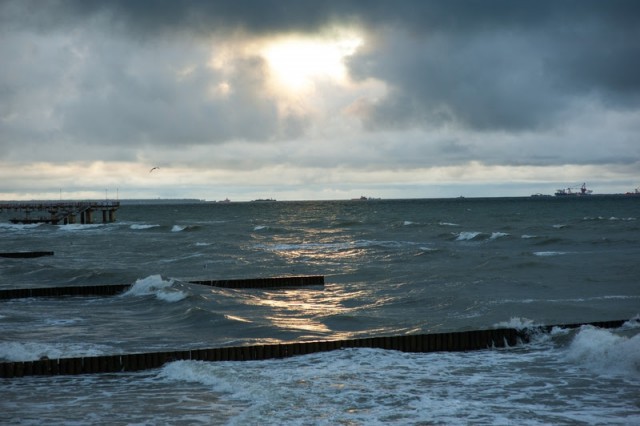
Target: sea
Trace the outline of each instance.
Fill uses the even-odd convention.
[[[74,376],[33,376],[0,380],[0,425],[527,425],[640,425],[640,197],[546,197],[200,203],[122,204],[113,223],[55,225],[10,223],[13,212],[0,213],[0,252],[53,251],[55,255],[29,259],[0,258],[0,289],[117,284],[131,284],[129,291],[110,297],[25,298],[0,301],[0,362],[249,345],[404,335],[626,320],[620,328],[602,329],[587,325],[572,329],[559,326],[546,333],[534,333],[530,342],[508,347],[464,352],[408,353],[382,349],[352,348],[281,359],[231,362],[175,361],[153,370]],[[326,285],[283,289],[228,289],[196,285],[189,281],[290,276],[323,274]]]

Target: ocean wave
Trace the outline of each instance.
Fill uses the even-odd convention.
[[[527,318],[512,317],[507,321],[500,322],[494,325],[497,328],[512,328],[518,330],[522,330],[535,327],[541,325],[536,323],[532,320]]]
[[[502,232],[493,232],[490,237],[490,240],[496,240],[496,239],[509,236],[510,234]]]
[[[170,280],[166,281],[159,275],[153,275],[145,278],[136,280],[129,290],[122,294],[123,297],[128,296],[142,296],[155,295],[157,299],[167,302],[177,302],[186,298],[188,295],[178,289],[172,288],[174,281]]]
[[[102,229],[107,229],[110,227],[106,224],[99,223],[87,224],[79,224],[70,224],[56,225],[60,231],[69,232],[83,231],[94,230],[104,228]]]
[[[0,359],[13,362],[38,360],[43,358],[56,359],[64,357],[97,356],[114,353],[114,349],[110,346],[93,344],[77,343],[51,343],[29,342],[5,342],[0,347]]]
[[[37,228],[43,224],[20,224],[4,223],[0,223],[0,229],[5,229],[9,231],[22,231],[29,230]]]
[[[555,352],[551,350],[530,354],[499,351],[484,351],[473,353],[416,354],[365,348],[353,348],[303,356],[284,360],[229,362],[176,361],[163,366],[156,378],[169,384],[178,383],[197,384],[222,395],[229,405],[241,407],[228,424],[258,424],[268,412],[271,423],[306,424],[310,418],[320,424],[441,424],[478,423],[501,424],[597,423],[617,418],[622,413],[633,412],[633,402],[619,404],[622,408],[612,409],[610,399],[594,408],[582,401],[574,405],[578,408],[558,412],[558,403],[575,403],[564,389],[567,380],[560,375],[562,370],[553,363]],[[508,419],[502,410],[505,400],[518,402],[509,406]],[[530,363],[542,365],[534,371],[528,371],[521,367]],[[439,392],[424,392],[425,382]],[[495,386],[495,376],[500,376],[502,386]],[[469,402],[469,395],[482,396]],[[486,366],[480,371],[475,370],[477,364]],[[558,395],[556,386],[564,391]]]
[[[157,224],[132,224],[131,226],[130,224],[130,229],[135,230],[145,230],[161,226]]]
[[[426,250],[425,245],[431,244],[424,242],[399,241],[387,240],[389,241],[366,240],[355,240],[357,241],[339,242],[315,243],[288,243],[266,244],[258,244],[256,247],[272,251],[303,251],[334,252],[346,250],[363,249],[374,247],[386,249],[399,249],[416,247],[422,250]]]
[[[454,236],[456,236],[456,241],[470,241],[482,239],[495,240],[505,237],[509,236],[510,234],[503,232],[492,232],[490,235],[482,232],[474,231],[466,231],[458,233],[453,233]]]
[[[465,231],[467,232],[461,232],[453,235],[457,235],[456,241],[469,241],[473,240],[482,234],[481,232],[477,232]]]
[[[460,226],[459,224],[448,222],[439,222],[438,225],[443,226],[448,226],[455,227]]]
[[[543,257],[548,257],[565,255],[569,253],[570,252],[556,251],[540,251],[532,253],[536,256]]]
[[[591,326],[582,326],[573,339],[566,352],[566,358],[571,361],[600,375],[620,375],[626,377],[640,378],[640,334],[630,337],[618,335],[611,331]]]

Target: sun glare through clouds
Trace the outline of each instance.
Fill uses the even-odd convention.
[[[326,80],[339,83],[346,82],[348,77],[344,59],[349,56],[354,54],[363,41],[360,37],[352,36],[332,39],[293,37],[278,39],[267,44],[261,52],[267,63],[274,83],[281,90],[296,92],[312,89],[315,81]]]

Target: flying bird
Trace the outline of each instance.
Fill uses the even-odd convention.
[[[149,170],[149,174],[150,173],[155,170],[160,168],[157,166],[154,167]]]

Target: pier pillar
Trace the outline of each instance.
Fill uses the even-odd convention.
[[[102,221],[103,223],[107,223],[107,210],[102,210]]]
[[[91,209],[87,209],[85,212],[85,223],[90,224],[93,222],[92,219],[92,211]]]
[[[115,210],[109,210],[109,222],[115,222]]]

